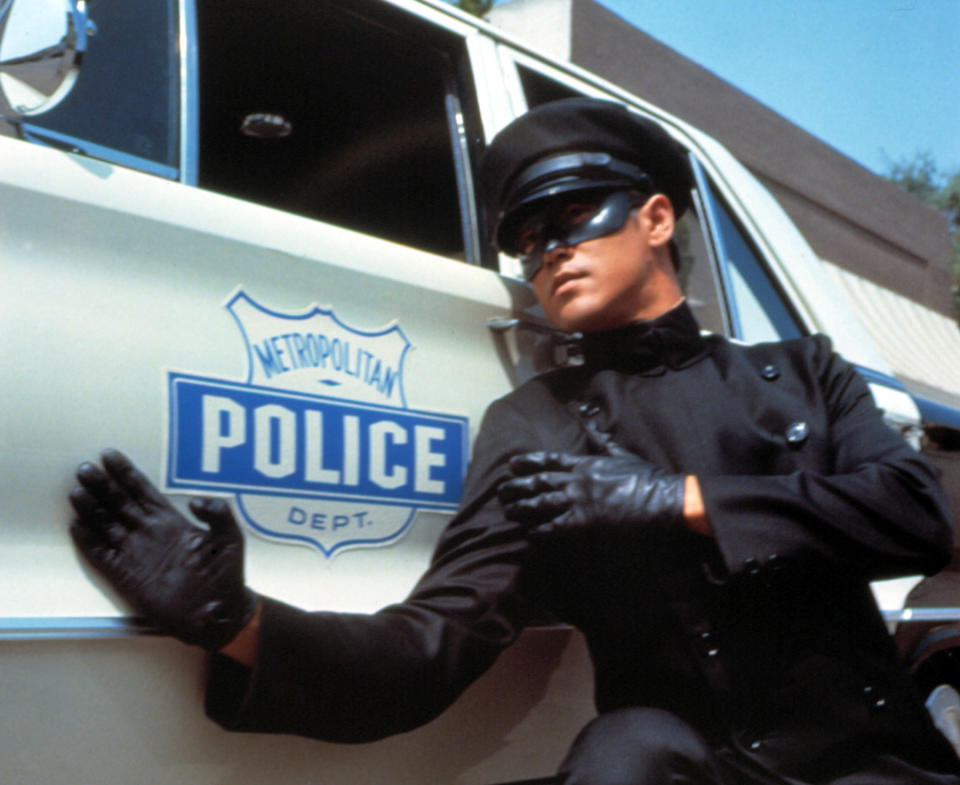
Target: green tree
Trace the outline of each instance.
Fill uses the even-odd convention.
[[[480,18],[484,17],[492,8],[494,4],[494,0],[458,0],[453,4],[460,9]]]
[[[952,291],[953,315],[960,323],[960,169],[952,173],[940,171],[930,152],[920,152],[912,158],[889,163],[885,177],[950,218],[950,235],[952,248],[951,269],[953,282]]]

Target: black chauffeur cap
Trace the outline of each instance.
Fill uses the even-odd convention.
[[[511,230],[531,203],[568,191],[592,188],[635,188],[645,193],[663,193],[671,200],[677,218],[689,207],[692,175],[686,151],[657,123],[631,112],[622,104],[591,98],[569,98],[540,105],[518,118],[499,132],[480,159],[479,178],[491,236],[500,248],[509,247]]]

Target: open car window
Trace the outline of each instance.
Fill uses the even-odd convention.
[[[198,4],[200,123],[199,186],[303,215],[443,255],[476,261],[478,243],[472,236],[476,222],[465,208],[470,199],[470,154],[463,122],[474,123],[472,87],[464,65],[463,38],[375,3],[276,0],[267,7],[258,0],[204,0]]]

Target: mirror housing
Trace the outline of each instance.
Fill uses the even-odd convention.
[[[95,28],[87,15],[85,0],[0,0],[0,111],[8,121],[47,112],[61,102],[70,92],[77,78],[89,36],[94,34]]]

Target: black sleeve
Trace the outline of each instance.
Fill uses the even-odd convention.
[[[222,656],[212,657],[205,704],[209,716],[227,729],[298,734],[335,742],[369,741],[417,727],[443,711],[517,637],[527,612],[517,588],[521,555],[527,544],[518,526],[503,519],[495,491],[510,456],[533,448],[525,422],[506,401],[495,402],[487,412],[476,442],[460,509],[441,537],[430,567],[406,600],[369,615],[303,611],[267,598],[264,602],[258,662],[251,671]]]
[[[946,565],[953,540],[947,504],[936,469],[884,423],[866,384],[855,368],[831,351],[830,341],[821,335],[802,342],[803,359],[827,408],[835,468],[828,474],[802,470],[785,476],[723,476],[698,478],[707,513],[726,566],[733,573],[774,562],[783,564],[793,559],[833,563],[839,569],[859,572],[869,580],[936,571]]]

